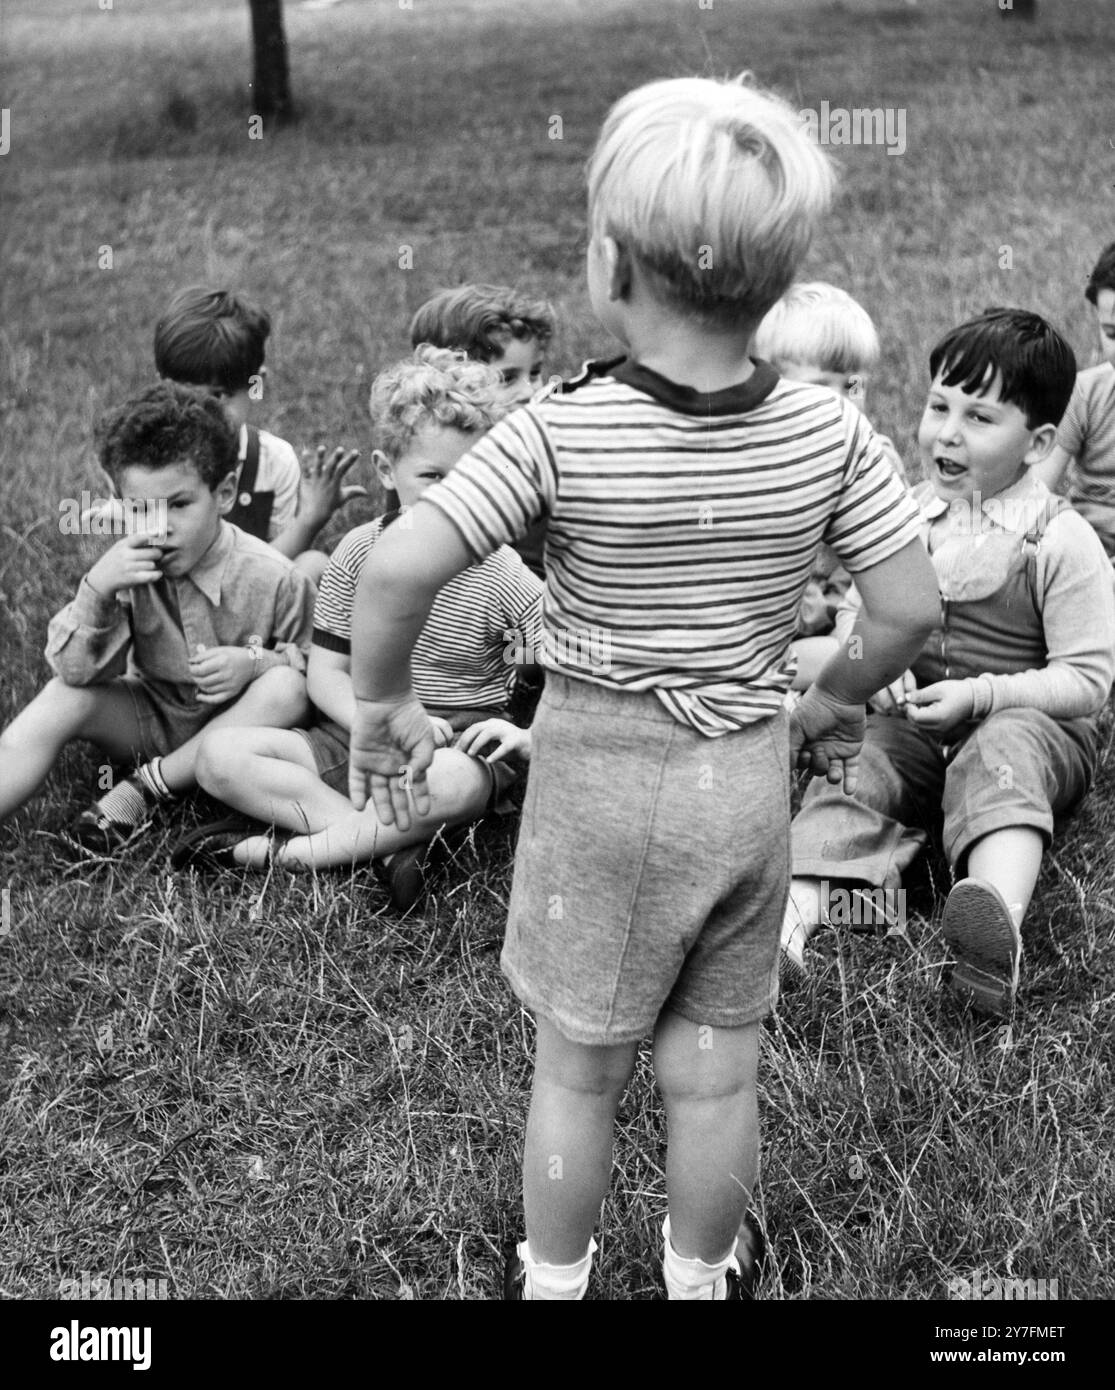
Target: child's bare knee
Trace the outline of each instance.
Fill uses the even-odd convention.
[[[263,702],[272,717],[294,721],[303,717],[309,708],[305,677],[288,666],[276,666],[263,673],[249,688],[252,692],[254,702]]]
[[[656,1082],[666,1102],[727,1097],[754,1087],[756,1079],[758,1025],[735,1028],[724,1028],[695,1023],[671,1014],[668,1021],[660,1023],[654,1044],[654,1068]]]
[[[237,764],[244,750],[244,729],[215,729],[203,734],[195,759],[194,774],[199,785],[212,795],[221,797],[221,793],[238,780]]]
[[[453,820],[480,814],[487,803],[490,785],[490,773],[477,760],[455,749],[442,749],[437,751],[430,771],[431,807],[432,815],[440,820]]]

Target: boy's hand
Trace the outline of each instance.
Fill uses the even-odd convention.
[[[846,794],[854,793],[858,780],[858,762],[866,727],[865,711],[863,705],[843,703],[814,684],[805,694],[790,714],[791,764],[811,771],[813,776],[824,776],[834,785],[842,783]]]
[[[457,749],[473,757],[481,757],[479,750],[489,743],[496,742],[497,746],[492,752],[483,755],[482,760],[490,764],[513,755],[529,760],[531,749],[531,737],[529,729],[523,729],[503,719],[493,718],[473,725],[461,732],[456,743]]]
[[[190,674],[197,686],[197,699],[199,703],[212,705],[223,704],[237,696],[251,681],[255,664],[245,648],[227,646],[207,648],[199,644],[196,654],[189,659]]]
[[[160,577],[159,562],[162,555],[162,549],[146,534],[138,533],[124,537],[115,543],[91,568],[86,575],[87,583],[104,598],[114,598],[118,592],[140,585],[153,583]]]
[[[411,694],[394,701],[370,701],[357,698],[350,738],[349,793],[354,808],[359,811],[366,807],[370,795],[376,814],[385,825],[395,824],[404,833],[411,825],[410,797],[418,816],[426,816],[431,808],[426,776],[435,750],[435,732],[417,696]]]
[[[909,696],[917,690],[916,680],[911,671],[907,670],[895,681],[872,696],[868,703],[871,709],[880,714],[891,716],[904,716]]]
[[[330,458],[326,458],[326,447],[319,444],[312,459],[304,456],[299,498],[299,515],[312,519],[320,526],[326,522],[335,510],[353,498],[367,495],[366,489],[358,485],[344,485],[343,480],[360,456],[359,451],[347,451],[340,447],[336,448]]]
[[[444,748],[452,744],[454,737],[454,732],[449,721],[441,717],[429,715],[430,723],[433,730],[436,748]]]
[[[974,698],[971,687],[963,680],[947,680],[937,682],[907,696],[906,716],[909,721],[937,733],[947,732],[970,718],[973,712]]]

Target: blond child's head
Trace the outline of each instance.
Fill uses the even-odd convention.
[[[825,386],[863,406],[867,376],[877,363],[881,349],[875,327],[864,308],[842,289],[824,282],[805,282],[793,284],[762,319],[753,341],[753,354],[772,363],[787,379]]]
[[[588,169],[589,230],[595,244],[611,240],[638,262],[655,297],[679,313],[725,325],[754,325],[787,288],[832,197],[836,176],[827,155],[806,134],[796,113],[784,100],[740,81],[687,78],[652,82],[625,95],[608,112]]]
[[[412,506],[427,488],[443,478],[478,438],[506,413],[508,406],[499,372],[494,367],[469,359],[463,352],[424,346],[418,348],[412,356],[382,371],[373,382],[369,404],[378,444],[372,459],[384,488],[395,491],[402,507]]]

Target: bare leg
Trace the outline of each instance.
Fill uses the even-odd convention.
[[[429,842],[443,825],[473,821],[482,815],[490,792],[489,775],[476,760],[455,750],[439,749],[427,774],[432,807],[427,815],[414,818],[406,833],[380,822],[371,804],[362,812],[356,812],[346,798],[341,797],[337,812],[318,832],[294,837],[279,847],[276,858],[288,867],[309,869],[349,865],[389,855],[407,846]],[[261,836],[242,841],[234,850],[237,862],[252,867],[266,867],[273,852],[270,838]]]
[[[619,1100],[634,1067],[636,1044],[593,1047],[568,1041],[547,1019],[537,1019],[536,1061],[523,1164],[523,1185],[528,1245],[535,1260],[565,1266],[584,1258],[610,1180],[614,1122]]]
[[[164,781],[173,792],[191,790],[198,782],[196,763],[202,740],[222,729],[237,728],[288,729],[299,724],[308,714],[309,706],[304,677],[287,666],[273,668],[248,685],[238,699],[178,748],[162,759],[161,770]]]
[[[15,811],[41,786],[66,744],[80,738],[97,744],[115,760],[125,761],[142,753],[142,738],[129,690],[118,681],[81,687],[69,686],[56,678],[51,680],[0,735],[0,821]]]
[[[654,1067],[666,1107],[668,1130],[666,1174],[672,1245],[679,1256],[715,1264],[733,1248],[756,1181],[758,1161],[758,1121],[756,1087],[759,1024],[727,1029],[695,1024],[667,1010],[660,1018],[655,1037]]]
[[[985,879],[996,887],[1008,905],[1016,925],[1020,926],[1028,908],[1039,874],[1044,844],[1041,834],[1031,827],[1010,827],[987,834],[969,850],[967,862],[967,876]]]
[[[353,811],[348,799],[326,785],[319,777],[311,748],[305,739],[294,730],[275,728],[214,728],[210,725],[202,734],[196,760],[197,777],[201,786],[214,797],[262,822],[295,831],[314,832]]]

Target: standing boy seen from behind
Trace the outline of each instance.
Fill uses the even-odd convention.
[[[663,1276],[671,1299],[749,1297],[762,1241],[747,1213],[758,1161],[756,1077],[759,1026],[776,999],[777,934],[787,889],[790,753],[806,744],[812,767],[853,786],[866,696],[902,670],[933,624],[936,596],[913,508],[859,411],[829,391],[783,382],[747,355],[757,322],[788,285],[832,194],[833,171],[786,103],[737,83],[690,79],[652,83],[621,99],[608,116],[589,169],[588,288],[595,313],[630,354],[622,364],[597,364],[579,387],[514,411],[414,508],[412,532],[385,535],[364,572],[353,627],[352,796],[404,821],[425,808],[434,731],[411,689],[408,657],[435,594],[450,577],[546,516],[550,554],[543,614],[546,685],[537,720],[501,966],[537,1023],[536,1062],[523,1168],[527,1236],[508,1268],[508,1297],[581,1299],[588,1285],[595,1223],[609,1182],[615,1113],[642,1038],[653,1033],[655,1073],[669,1119]],[[867,591],[859,662],[837,653],[787,723],[787,653],[815,552],[826,540]],[[606,635],[607,663],[583,659],[590,633]]]

